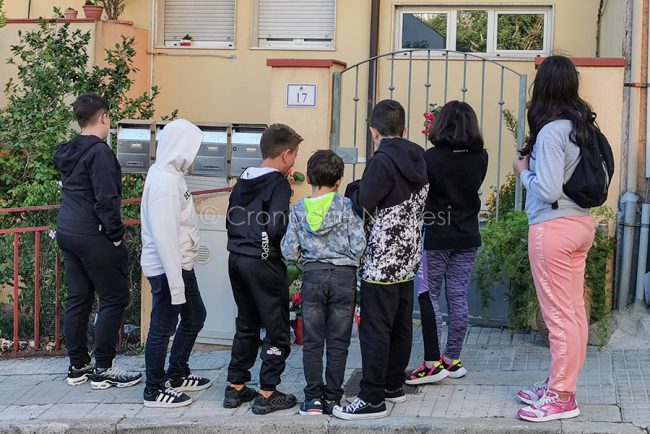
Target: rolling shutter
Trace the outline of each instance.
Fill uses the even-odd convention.
[[[235,34],[235,20],[236,0],[165,0],[165,13],[164,34],[165,42],[177,41],[187,34],[192,35],[193,41],[210,42],[233,43]]]
[[[297,42],[313,42],[333,46],[335,31],[335,0],[259,0],[258,35],[260,43],[277,41],[286,43]]]

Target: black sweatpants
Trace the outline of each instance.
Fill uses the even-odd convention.
[[[95,361],[98,368],[110,368],[116,352],[116,343],[121,322],[129,300],[128,255],[125,243],[117,247],[104,235],[85,235],[65,233],[57,230],[56,237],[64,258],[64,264],[68,285],[64,323],[64,332],[70,363],[76,367],[81,367],[91,361],[87,344],[87,330],[89,318],[96,295],[99,299],[99,307],[95,327]]]
[[[242,384],[251,380],[250,369],[254,364],[261,343],[262,344],[261,359],[260,386],[262,390],[272,391],[281,381],[281,375],[285,368],[285,361],[290,352],[289,323],[289,294],[286,275],[286,266],[281,259],[264,260],[231,253],[229,257],[229,273],[234,299],[237,305],[236,331],[233,342],[227,381],[233,384]],[[260,328],[266,329],[266,335],[263,342],[260,341]]]
[[[385,390],[394,390],[402,386],[405,379],[405,373],[410,357],[412,341],[413,281],[391,284],[378,284],[361,281],[361,306],[360,343],[362,359],[362,376],[360,398],[373,404],[378,404],[384,402],[385,396]]]

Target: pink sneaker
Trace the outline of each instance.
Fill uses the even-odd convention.
[[[523,408],[518,411],[518,416],[522,419],[533,422],[542,422],[563,419],[567,419],[577,417],[580,413],[575,400],[575,395],[571,394],[569,399],[565,401],[560,400],[558,393],[548,389],[543,397],[536,403],[527,407]]]
[[[522,390],[517,393],[517,397],[526,404],[530,405],[535,403],[541,399],[548,388],[548,384],[549,378],[548,378],[543,382],[539,382],[534,384],[531,390]]]
[[[404,382],[408,385],[415,385],[435,383],[449,376],[449,372],[444,368],[441,362],[435,361],[430,369],[429,369],[423,361],[419,368],[412,372]]]

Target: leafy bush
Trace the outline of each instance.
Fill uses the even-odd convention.
[[[137,70],[132,62],[135,55],[134,38],[123,37],[121,42],[105,52],[106,67],[89,66],[88,46],[92,33],[71,28],[70,23],[60,24],[53,21],[39,20],[37,28],[28,32],[19,32],[19,43],[11,47],[12,58],[7,61],[17,67],[17,78],[6,83],[7,107],[0,110],[0,207],[18,207],[61,203],[59,175],[54,165],[53,156],[59,144],[68,141],[77,134],[70,105],[78,94],[91,91],[101,94],[109,101],[111,118],[114,124],[122,118],[152,118],[154,114],[154,101],[160,90],[154,86],[150,91],[136,98],[127,97],[134,81],[129,77]],[[21,340],[31,335],[34,306],[34,235],[21,235],[20,294],[19,301]],[[41,252],[41,334],[47,334],[52,332],[54,297],[54,265],[58,247],[51,237],[42,237]],[[129,250],[132,302],[127,313],[127,322],[139,324],[140,267],[139,262],[140,249],[139,228],[128,229],[127,245]],[[18,214],[0,214],[0,227],[43,226],[55,229],[56,211],[38,211]],[[141,197],[144,182],[144,175],[123,175],[123,198]],[[9,260],[0,264],[0,288],[4,285],[13,285],[13,263]],[[13,238],[3,235],[0,239],[0,256],[13,259]],[[12,315],[3,315],[8,306],[0,306],[0,337],[5,337],[12,330],[6,322],[11,320]],[[124,205],[122,212],[124,219],[139,218],[139,205]],[[65,296],[65,275],[62,279],[62,300]],[[60,11],[55,9],[56,16],[61,17]]]

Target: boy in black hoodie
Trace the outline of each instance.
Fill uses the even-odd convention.
[[[105,99],[93,93],[79,95],[73,105],[73,110],[82,133],[73,140],[60,146],[55,155],[55,164],[61,173],[63,201],[58,214],[56,237],[63,254],[68,287],[64,325],[64,331],[70,362],[67,379],[68,385],[79,385],[91,378],[91,388],[96,389],[106,389],[112,386],[123,387],[133,386],[141,380],[142,374],[120,370],[112,365],[116,350],[115,346],[122,318],[129,301],[128,254],[123,240],[125,232],[120,213],[121,197],[121,172],[119,164],[110,147],[104,142],[110,130],[109,107]],[[96,293],[99,299],[99,306],[95,326],[95,355],[96,367],[92,367],[86,339],[89,319]]]
[[[229,274],[234,298],[238,308],[235,333],[227,380],[230,384],[226,388],[223,405],[227,408],[234,408],[253,399],[252,411],[256,414],[264,414],[293,407],[297,402],[294,395],[282,393],[276,389],[285,368],[285,361],[290,352],[289,331],[289,293],[286,278],[286,267],[283,261],[280,244],[287,228],[291,189],[285,174],[293,167],[302,138],[291,128],[282,124],[274,124],[267,128],[262,135],[260,144],[263,161],[261,167],[253,167],[246,169],[232,191],[229,202],[226,224],[228,234]],[[250,369],[254,364],[260,345],[260,328],[267,330],[261,349],[260,394],[245,385],[251,378]]]
[[[368,163],[361,180],[352,182],[345,193],[352,201],[356,211],[366,220],[367,246],[361,261],[361,314],[360,339],[363,375],[360,394],[349,406],[334,408],[333,415],[339,418],[349,420],[379,418],[387,415],[385,401],[402,402],[407,399],[402,388],[410,355],[412,338],[413,282],[420,260],[422,227],[428,189],[428,181],[423,148],[401,137],[405,134],[405,111],[397,101],[385,100],[378,103],[373,110],[370,128],[377,150]]]

